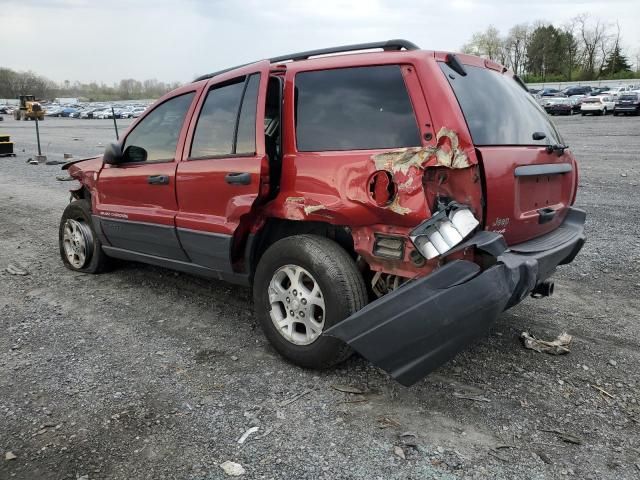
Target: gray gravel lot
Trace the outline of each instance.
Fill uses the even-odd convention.
[[[640,477],[640,202],[640,117],[568,117],[555,120],[582,165],[578,205],[588,211],[588,242],[576,261],[557,272],[555,297],[541,300],[529,299],[500,317],[488,337],[412,388],[405,388],[356,356],[335,371],[310,372],[288,364],[272,350],[254,321],[249,290],[140,264],[122,264],[113,272],[95,276],[72,273],[63,267],[58,255],[57,232],[59,217],[68,199],[68,184],[55,181],[60,167],[24,163],[36,153],[33,122],[16,122],[6,115],[0,131],[13,135],[18,158],[0,158],[0,479],[153,478],[206,479],[227,478],[219,464],[228,460],[244,466],[244,478],[376,479],[521,478],[635,479]],[[50,160],[72,152],[76,157],[102,153],[102,145],[113,139],[113,122],[49,118],[41,124],[43,148]],[[518,336],[525,330],[548,340],[565,330],[575,337],[569,355],[556,357],[523,349]],[[4,268],[16,261],[30,272],[25,276],[10,275]],[[253,426],[259,428],[241,446],[237,439]],[[339,386],[356,387],[361,393],[343,393]]]

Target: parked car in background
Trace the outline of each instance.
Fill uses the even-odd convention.
[[[85,119],[93,119],[94,117],[94,113],[103,110],[101,109],[105,107],[96,107],[92,108],[89,108],[83,111],[80,117],[80,118]]]
[[[591,95],[592,89],[592,87],[588,86],[573,86],[567,88],[562,91],[563,94],[569,97],[577,95]]]
[[[136,107],[132,112],[132,118],[137,118],[147,109],[144,107]]]
[[[57,117],[61,116],[61,114],[62,108],[57,106],[49,106],[45,107],[45,116]]]
[[[627,86],[618,86],[620,87],[611,88],[607,91],[601,93],[611,96],[616,97],[617,97],[621,95],[632,91],[631,87]]]
[[[588,114],[597,115],[606,115],[613,112],[615,107],[615,102],[612,97],[605,95],[593,96],[583,99],[581,105],[581,113],[583,116]]]
[[[543,107],[546,112],[551,115],[569,115],[573,114],[573,104],[570,98],[566,97],[547,97],[543,99]]]
[[[108,108],[104,108],[97,111],[93,113],[93,118],[98,119],[105,119],[112,118],[112,114],[111,109],[109,106]]]
[[[583,100],[588,97],[586,96],[588,95],[576,95],[569,97],[572,105],[572,112],[575,113],[579,113],[581,109],[581,105]]]
[[[629,114],[634,115],[640,115],[640,94],[634,92],[630,92],[621,95],[617,98],[615,104],[613,112],[614,115],[618,115],[621,114],[625,115]]]
[[[552,88],[543,88],[545,89],[541,89],[538,93],[541,97],[549,97],[560,96],[564,95],[560,90]]]

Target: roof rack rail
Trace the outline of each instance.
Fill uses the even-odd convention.
[[[347,52],[376,49],[391,50],[416,50],[420,47],[409,41],[401,39],[395,39],[393,40],[356,44],[307,51],[270,58],[269,60],[273,63],[283,62],[288,60],[295,61],[308,59],[309,57]]]
[[[415,50],[420,48],[410,41],[402,39],[392,39],[394,40],[356,44],[307,51],[274,57],[267,59],[272,63],[277,63],[287,61],[307,60],[309,57],[365,50],[378,49],[382,49],[386,51]],[[208,79],[235,69],[243,67],[251,63],[244,64],[197,77],[194,81],[198,81]]]

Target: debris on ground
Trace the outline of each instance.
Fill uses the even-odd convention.
[[[6,267],[5,271],[11,275],[24,276],[28,275],[29,272],[24,268],[17,264],[11,263]]]
[[[8,461],[15,460],[17,457],[13,452],[9,451],[5,453],[5,460]]]
[[[364,391],[356,387],[348,385],[331,385],[331,388],[335,390],[340,392],[358,395],[361,395],[365,393]]]
[[[399,427],[402,425],[398,421],[392,418],[384,416],[382,416],[377,419],[377,420],[380,424],[378,428],[382,429],[390,427]]]
[[[46,165],[62,165],[68,163],[68,161],[64,160],[50,160],[45,162]]]
[[[307,389],[291,398],[280,402],[278,406],[282,407],[286,406],[298,400],[304,396],[312,392],[312,389]]]
[[[559,334],[555,340],[549,341],[538,339],[525,331],[521,335],[525,348],[533,350],[542,353],[548,353],[554,355],[562,355],[570,352],[569,346],[572,340],[572,336],[565,332]]]
[[[571,443],[576,445],[580,445],[583,443],[581,439],[576,436],[572,434],[555,429],[543,429],[539,431],[541,431],[549,433],[553,433],[557,435],[560,439],[567,443]]]
[[[602,388],[595,385],[591,385],[594,389],[598,391],[602,394],[607,396],[610,398],[615,398],[614,396]]]
[[[406,457],[403,449],[399,446],[394,446],[393,453],[394,451],[394,454],[404,460],[406,460]]]
[[[224,471],[227,475],[232,476],[240,476],[244,474],[245,470],[240,464],[230,461],[226,461],[219,465]]]
[[[417,449],[418,445],[417,440],[417,436],[415,433],[411,432],[405,432],[397,436],[400,439],[404,446],[411,447],[415,449]]]
[[[239,444],[243,444],[251,434],[256,433],[259,429],[259,427],[255,426],[254,426],[245,431],[242,436],[238,439],[237,443]]]
[[[454,391],[453,396],[457,398],[469,400],[471,401],[482,402],[490,403],[492,401],[491,400],[483,396],[467,395],[461,393],[455,392]]]
[[[70,176],[66,175],[59,175],[54,178],[59,181],[70,181],[74,180],[74,178]]]

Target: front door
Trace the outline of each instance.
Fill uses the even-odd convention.
[[[208,82],[206,94],[202,95],[197,108],[197,121],[191,123],[187,136],[182,160],[178,166],[176,179],[179,210],[176,216],[177,233],[181,244],[193,263],[221,272],[229,273],[233,271],[233,253],[239,246],[233,242],[242,242],[241,224],[249,225],[248,217],[255,201],[259,195],[263,181],[268,178],[268,165],[265,149],[265,107],[269,68],[269,62],[263,61],[233,74],[221,75]]]
[[[195,89],[184,88],[156,106],[136,123],[122,142],[123,161],[116,165],[104,165],[98,177],[98,194],[94,211],[103,233],[111,247],[158,257],[185,261],[189,261],[178,241],[175,229],[175,217],[177,209],[175,190],[176,159],[184,141],[184,123],[190,116],[196,95]]]

